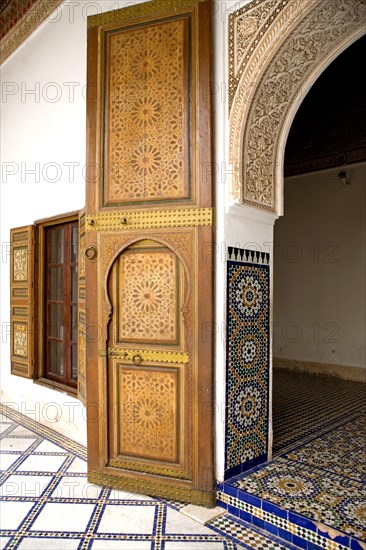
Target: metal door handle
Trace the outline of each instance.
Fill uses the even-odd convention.
[[[90,245],[90,246],[87,247],[84,252],[85,257],[89,260],[92,260],[96,258],[97,254],[97,250],[95,246]]]
[[[141,364],[142,360],[142,357],[138,354],[133,356],[133,363],[136,364]]]

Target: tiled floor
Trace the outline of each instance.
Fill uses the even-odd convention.
[[[274,460],[229,480],[219,490],[219,500],[235,513],[258,526],[263,526],[271,532],[307,549],[322,547],[332,549],[339,548],[366,549],[366,384],[280,371],[275,373],[275,398],[281,403],[274,402],[274,440],[278,450]]]
[[[281,454],[286,450],[299,445],[312,438],[323,430],[327,430],[337,422],[341,422],[351,414],[356,413],[365,405],[366,398],[365,383],[349,381],[330,377],[300,373],[275,368],[273,379],[273,447],[274,455]]]
[[[1,422],[0,487],[1,494],[0,549],[87,550],[238,550],[242,548],[261,550],[293,548],[290,544],[283,544],[227,514],[219,517],[208,526],[204,526],[182,515],[178,510],[183,506],[178,503],[160,501],[141,495],[129,494],[89,484],[86,477],[86,449],[74,442],[13,411],[3,408]]]

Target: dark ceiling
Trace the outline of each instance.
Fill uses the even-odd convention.
[[[338,56],[320,76],[309,91],[299,109],[291,128],[287,143],[285,159],[285,175],[289,175],[337,166],[359,161],[366,160],[366,106],[365,102],[364,65],[366,57],[366,35],[354,43]]]

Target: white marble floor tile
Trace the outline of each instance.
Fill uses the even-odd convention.
[[[33,431],[33,424],[29,425],[31,429],[24,428],[13,423],[5,423],[6,428],[10,427],[11,431],[3,441],[8,450],[0,453],[0,467],[7,469],[25,453],[37,436],[42,440],[36,448],[0,487],[0,495],[14,498],[5,501],[0,512],[0,528],[17,530],[48,485],[52,482],[53,476],[62,466],[67,459],[72,462],[56,487],[52,486],[52,494],[37,516],[19,541],[14,547],[23,550],[77,550],[84,540],[89,541],[86,531],[97,504],[87,504],[84,499],[99,499],[103,488],[87,482],[87,464],[81,455],[75,457],[71,441],[69,450],[60,447],[58,438],[53,439],[52,433],[43,428],[39,433]],[[156,506],[164,506],[151,497],[118,490],[112,490],[104,507],[96,533],[91,539],[90,550],[151,550],[152,542],[146,538],[152,535]],[[214,539],[217,533],[170,508],[166,507],[167,518],[166,529],[167,534],[173,535],[171,541],[163,541],[164,550],[224,550],[224,534],[222,534],[223,541],[218,542],[203,540],[199,542],[187,541],[174,542],[174,535],[207,535]],[[120,540],[130,535],[140,535],[141,540]],[[12,538],[4,537],[0,542],[0,549],[4,547]],[[104,539],[103,533],[116,535],[117,539]],[[45,535],[40,538],[35,535],[40,531]],[[67,533],[75,536],[76,539],[65,537]],[[71,502],[65,502],[61,499],[76,499]],[[28,497],[31,502],[23,502],[24,497]],[[126,501],[137,501],[132,505],[128,505]],[[43,434],[48,434],[49,439],[44,439]],[[20,450],[14,453],[15,448]]]
[[[212,530],[190,519],[185,517],[177,511],[171,509],[167,509],[166,533],[187,534],[212,534]]]
[[[211,521],[215,518],[221,515],[225,514],[226,510],[220,507],[211,508],[207,508],[200,506],[189,504],[180,509],[180,513],[187,517],[204,525]]]
[[[6,497],[12,496],[33,498],[34,497],[39,497],[52,479],[52,476],[36,476],[11,475],[0,487],[0,495]]]
[[[153,530],[154,517],[155,511],[155,506],[141,506],[107,505],[103,513],[98,529],[97,533],[123,533],[146,534],[151,534]]]
[[[20,425],[19,425],[11,432],[13,436],[14,435],[21,436],[19,435],[32,436],[34,437],[36,434],[32,431],[31,431],[24,427]]]
[[[68,469],[67,468],[67,472],[74,473],[87,473],[87,462],[84,460],[80,458],[75,458]]]
[[[5,470],[9,469],[12,464],[22,455],[18,454],[6,454],[0,453],[0,470]]]
[[[21,523],[27,515],[30,510],[34,505],[34,502],[5,502],[0,502],[0,529],[7,530],[17,529]]]
[[[151,542],[137,541],[131,541],[109,540],[94,540],[91,546],[92,550],[151,550]]]
[[[144,501],[149,500],[147,501],[154,500],[150,497],[145,495],[137,494],[139,493],[128,492],[112,489],[110,495],[107,499],[126,500],[133,500]]]
[[[56,472],[66,459],[66,456],[58,456],[36,455],[30,455],[17,469],[17,471],[29,471],[52,472]]]
[[[188,542],[179,541],[181,542],[166,542],[164,548],[166,550],[223,550],[224,547],[222,542],[206,542],[202,541],[198,542],[186,541]]]
[[[28,449],[34,442],[37,438],[17,438],[9,436],[3,438],[0,442],[0,449],[3,451],[24,451]]]
[[[102,487],[89,483],[88,482],[86,477],[72,477],[64,476],[59,483],[50,496],[53,498],[76,498],[93,499],[97,499],[101,493]]]
[[[48,538],[30,537],[22,540],[17,548],[24,550],[77,550],[80,543],[80,539],[54,538]]]
[[[3,550],[10,539],[10,537],[0,537],[0,550]]]
[[[45,453],[50,452],[63,453],[67,452],[66,450],[59,446],[47,440],[45,440],[34,450],[38,453],[39,452],[43,452]]]
[[[57,503],[47,503],[31,527],[29,531],[44,531],[67,532],[81,532],[85,531],[87,524],[94,509],[95,505],[91,504],[79,504],[69,503],[65,504]]]

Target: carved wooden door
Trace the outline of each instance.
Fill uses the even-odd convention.
[[[86,320],[86,366],[88,429],[88,468],[91,481],[132,491],[206,505],[214,505],[212,412],[213,408],[213,299],[211,151],[210,116],[210,1],[160,0],[92,17],[88,22],[88,175],[85,226]]]

